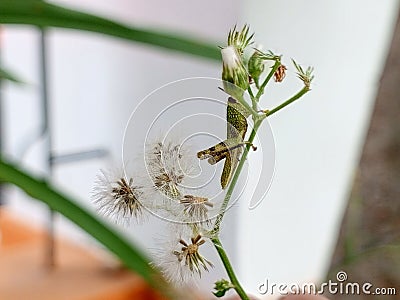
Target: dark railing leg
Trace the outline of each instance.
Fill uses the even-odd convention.
[[[52,160],[52,138],[50,122],[50,111],[48,93],[47,63],[46,30],[43,28],[40,29],[40,49],[39,53],[40,57],[40,70],[41,92],[42,113],[43,123],[43,128],[42,132],[46,142],[44,152],[46,156],[47,171],[47,175],[50,181],[51,179],[53,169]],[[49,209],[47,225],[48,236],[46,244],[45,261],[46,266],[51,269],[55,266],[55,236],[54,223],[55,213],[50,207]]]

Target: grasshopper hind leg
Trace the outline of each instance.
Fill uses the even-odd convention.
[[[230,154],[228,153],[225,161],[224,166],[220,180],[221,186],[224,190],[230,181],[232,173],[232,159]]]
[[[197,153],[197,157],[202,160],[208,158],[210,159],[208,160],[210,164],[214,164],[225,158],[228,149],[225,142],[221,142],[216,145],[204,150],[200,151]]]

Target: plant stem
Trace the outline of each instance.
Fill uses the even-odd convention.
[[[250,96],[252,103],[252,107],[254,111],[257,111],[257,102],[258,102],[253,93],[251,86],[249,86],[247,90]]]
[[[270,111],[269,111],[263,116],[258,115],[255,119],[254,126],[253,128],[242,156],[233,176],[232,180],[229,186],[215,223],[212,232],[217,235],[220,230],[220,225],[224,216],[226,210],[241,172],[250,149],[251,145],[262,122],[266,117],[270,116],[275,113],[282,109],[301,97],[310,90],[308,86],[304,86],[298,93]]]
[[[260,87],[256,96],[257,101],[259,101],[260,97],[263,95],[264,91],[265,88],[268,83],[274,74],[281,64],[280,60],[276,60],[275,63],[270,72],[267,76],[264,81]]]
[[[250,150],[251,144],[253,142],[256,135],[257,131],[261,124],[263,119],[258,118],[256,120],[248,141],[249,142],[246,146],[242,156],[240,160],[228,189],[218,215],[215,222],[214,227],[211,232],[217,236],[220,230],[220,226],[229,202],[232,195],[240,174],[244,165],[244,163]]]
[[[264,119],[280,110],[301,97],[310,90],[308,86],[304,86],[298,93],[270,111],[268,111],[263,115],[259,115],[254,108],[254,101],[258,102],[259,98],[257,98],[263,94],[263,90],[276,70],[280,65],[280,61],[276,61],[274,66],[258,91],[256,98],[252,95],[251,89],[249,87],[249,93],[252,99],[253,105],[252,109],[243,98],[238,99],[240,103],[244,102],[252,113],[254,122],[254,125],[246,146],[240,160],[226,194],[213,228],[211,231],[212,236],[211,240],[215,247],[219,255],[231,282],[234,286],[235,290],[242,300],[249,300],[243,288],[240,284],[237,278],[227,255],[219,239],[220,226],[238,180],[250,150],[251,145],[254,140],[258,130]]]
[[[258,117],[258,115],[259,115],[257,110],[250,106],[244,98],[242,95],[241,97],[237,97],[237,99],[236,99],[246,110],[247,111],[252,115],[253,119]],[[253,103],[253,100],[252,101]]]
[[[246,146],[237,168],[231,182],[229,186],[222,205],[221,206],[219,214],[214,225],[214,227],[211,231],[213,238],[211,239],[220,257],[223,264],[232,284],[234,284],[236,292],[240,296],[242,300],[249,300],[249,299],[237,278],[227,255],[218,237],[220,229],[220,225],[224,216],[226,210],[231,197],[248,154],[252,143],[256,135],[257,131],[265,117],[262,118],[258,117],[255,122],[254,126],[248,141],[249,142]]]
[[[249,300],[249,299],[246,293],[240,284],[236,276],[232,266],[226,253],[218,237],[216,237],[211,239],[222,261],[228,275],[232,284],[234,285],[234,288],[242,300]]]
[[[273,109],[267,112],[266,115],[267,117],[270,116],[275,113],[287,106],[296,100],[300,98],[310,90],[308,86],[304,86],[302,90],[301,90],[296,94],[292,97],[281,104]]]

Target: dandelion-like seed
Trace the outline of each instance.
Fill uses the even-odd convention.
[[[179,192],[178,184],[181,183],[181,175],[176,181],[171,178],[168,174],[164,173],[162,173],[162,174],[154,176],[153,181],[154,179],[154,184],[157,189],[161,191],[167,196],[174,199],[179,197],[181,194],[180,190]]]
[[[210,203],[208,198],[203,197],[199,197],[191,195],[185,195],[183,199],[180,200],[180,203],[184,205],[184,212],[187,213],[194,222],[204,222],[204,221],[208,223],[210,221],[208,217],[208,207],[212,208],[214,204]]]
[[[141,214],[141,206],[136,196],[133,191],[133,180],[131,177],[128,184],[124,178],[119,178],[121,179],[117,181],[118,187],[114,187],[112,191],[113,197],[120,208],[124,210],[124,215],[134,215],[136,218],[140,212]]]
[[[157,249],[155,260],[155,265],[160,268],[167,281],[179,285],[187,283],[196,277],[201,278],[203,272],[208,271],[215,266],[200,253],[200,249],[206,247],[208,241],[197,231],[193,231],[187,226],[178,225],[170,228],[171,237],[162,243],[161,247]]]
[[[93,201],[97,206],[100,213],[115,220],[117,223],[121,220],[127,220],[133,217],[139,219],[143,213],[143,208],[138,199],[142,194],[140,187],[134,186],[133,178],[126,179],[123,175],[118,177],[104,172],[98,177],[98,179],[94,188]]]
[[[183,196],[180,186],[186,175],[191,173],[193,166],[188,160],[188,155],[186,150],[180,144],[171,142],[158,142],[148,146],[150,147],[146,153],[146,164],[149,175],[156,190],[160,191],[164,195],[171,199],[178,199]]]
[[[192,273],[197,273],[201,278],[202,267],[205,271],[209,271],[209,267],[213,267],[213,264],[204,257],[199,253],[199,247],[205,243],[204,238],[203,240],[200,234],[195,237],[191,237],[191,244],[186,243],[183,239],[180,239],[179,243],[183,246],[181,251],[173,251],[174,256],[175,255],[179,262],[184,262],[184,265],[189,268]]]

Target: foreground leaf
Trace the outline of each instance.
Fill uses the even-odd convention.
[[[3,80],[7,80],[15,83],[22,84],[23,82],[22,80],[18,78],[19,77],[15,75],[11,72],[0,67],[0,79]]]
[[[143,277],[149,284],[155,288],[162,289],[166,288],[159,272],[151,267],[149,263],[149,259],[137,248],[127,241],[115,231],[107,226],[98,218],[88,211],[82,208],[69,198],[53,188],[45,181],[38,179],[26,172],[22,171],[16,166],[10,163],[0,159],[0,181],[7,182],[15,185],[22,189],[30,196],[41,201],[46,204],[52,209],[60,213],[84,230],[101,243],[119,258],[123,264]],[[167,293],[164,289],[163,294]]]
[[[35,0],[0,0],[0,23],[5,24],[25,24],[34,25],[42,27],[54,27],[74,29],[100,33],[132,41],[149,44],[198,56],[210,59],[220,60],[219,48],[215,47],[215,43],[210,44],[193,39],[174,34],[161,32],[152,30],[147,30],[130,26],[92,14],[86,13],[41,1]]]

